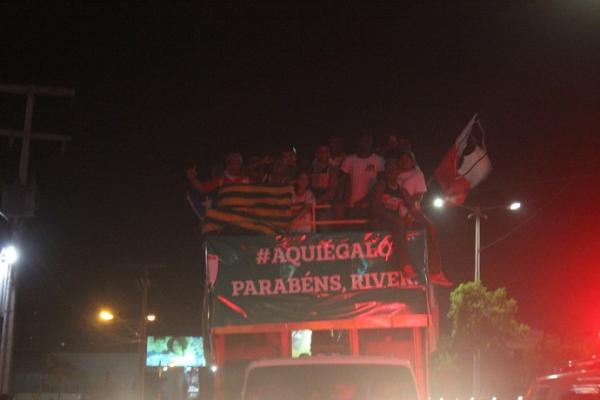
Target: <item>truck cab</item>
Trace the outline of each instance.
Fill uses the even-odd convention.
[[[295,358],[269,359],[251,362],[246,371],[241,400],[273,400],[277,399],[298,400],[360,400],[376,399],[383,400],[417,400],[417,388],[412,368],[408,361],[390,357],[344,356],[333,355]]]

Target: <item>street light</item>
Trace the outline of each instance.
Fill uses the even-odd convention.
[[[443,208],[445,204],[445,200],[442,198],[438,197],[433,200],[433,206],[436,208]]]
[[[99,321],[100,320],[104,322],[112,321],[114,319],[114,315],[111,311],[106,309],[102,309],[98,314]]]
[[[521,203],[517,201],[513,202],[509,205],[509,210],[514,211],[519,210],[521,207]]]
[[[460,205],[458,206],[470,212],[468,218],[475,217],[475,267],[474,282],[480,282],[480,256],[482,249],[481,250],[480,235],[481,237],[480,228],[481,218],[487,219],[487,215],[483,212],[498,209],[507,209],[511,211],[518,211],[522,206],[521,202],[515,201],[506,206],[507,205],[501,205],[488,207]],[[433,204],[434,207],[439,209],[444,208],[446,202],[445,199],[439,197],[434,199]]]
[[[506,205],[486,207],[476,206],[473,207],[464,205],[460,205],[460,207],[470,212],[468,218],[475,217],[475,249],[474,282],[480,282],[480,255],[482,250],[480,241],[481,233],[480,225],[482,217],[487,219],[487,215],[483,212],[503,208],[512,211],[518,211],[521,207],[521,202],[515,201],[507,206]],[[481,354],[479,349],[473,356],[473,394],[475,398],[479,398],[480,384],[480,372]],[[436,198],[432,204],[437,208],[443,208],[445,202],[444,199]]]
[[[107,308],[102,308],[97,312],[97,317],[101,322],[108,323],[113,321],[117,321],[123,325],[132,333],[139,339],[140,334],[137,330],[132,327],[130,323],[132,321],[125,320],[114,314],[114,312]],[[151,323],[157,321],[157,316],[154,314],[148,314],[146,317],[146,321]]]
[[[139,399],[144,400],[145,376],[147,336],[147,329],[148,323],[152,323],[157,320],[157,316],[154,314],[148,314],[146,309],[147,307],[147,290],[144,291],[142,317],[140,321],[139,331],[132,328],[129,323],[116,315],[111,311],[107,309],[101,309],[98,313],[99,320],[103,322],[112,322],[114,319],[124,325],[128,330],[132,332],[135,337],[138,344],[138,369]]]
[[[19,256],[17,249],[14,246],[10,245],[3,248],[0,253],[0,262],[5,263],[9,265],[13,264],[18,260]]]

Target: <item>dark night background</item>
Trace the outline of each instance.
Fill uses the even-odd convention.
[[[133,264],[163,263],[167,268],[152,272],[151,308],[160,318],[155,332],[199,334],[202,283],[200,239],[195,218],[184,201],[186,167],[194,163],[206,170],[231,149],[247,155],[278,150],[282,143],[293,145],[306,154],[332,132],[350,139],[366,129],[380,135],[393,132],[411,139],[425,175],[429,176],[469,118],[477,111],[484,126],[494,174],[471,195],[468,204],[497,205],[519,198],[526,206],[517,215],[493,210],[482,226],[482,244],[490,243],[520,225],[518,230],[482,253],[482,280],[491,288],[503,286],[519,301],[521,319],[535,328],[563,334],[600,330],[600,184],[600,50],[600,6],[593,0],[563,2],[425,2],[369,7],[299,5],[294,3],[183,3],[177,6],[81,6],[1,5],[0,82],[72,87],[77,91],[75,99],[39,98],[35,110],[33,130],[71,135],[74,139],[63,155],[57,143],[34,143],[30,169],[42,192],[37,217],[28,223],[19,266],[18,347],[19,354],[61,350],[109,350],[114,347],[91,321],[100,305],[111,305],[125,318],[135,318],[140,305]],[[440,226],[446,273],[455,283],[473,279],[473,223],[460,208],[431,213]],[[25,98],[4,94],[0,98],[0,128],[22,129]],[[14,176],[18,163],[19,141],[11,149],[7,139],[0,139],[1,172],[5,181]]]

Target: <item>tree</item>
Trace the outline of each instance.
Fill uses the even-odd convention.
[[[506,289],[500,288],[493,291],[489,290],[479,282],[471,282],[459,285],[450,295],[450,308],[448,316],[452,323],[449,351],[454,363],[463,373],[456,374],[455,378],[464,392],[460,397],[465,396],[470,392],[468,388],[472,383],[464,372],[474,366],[474,355],[479,354],[481,363],[479,368],[482,386],[491,396],[491,393],[505,395],[509,397],[515,394],[515,385],[520,375],[519,368],[515,368],[515,354],[511,347],[528,332],[529,328],[515,319],[518,309],[516,301],[508,297]]]
[[[466,351],[472,353],[478,350],[485,352],[505,349],[509,342],[516,340],[526,334],[529,328],[515,319],[518,309],[516,301],[508,297],[505,288],[500,288],[493,291],[489,290],[479,282],[470,282],[459,285],[450,295],[451,304],[448,316],[452,323],[452,347],[462,352]]]

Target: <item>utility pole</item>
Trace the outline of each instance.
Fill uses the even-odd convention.
[[[140,331],[138,346],[138,382],[139,400],[144,400],[145,394],[145,379],[146,357],[147,330],[148,300],[148,290],[150,286],[149,273],[149,265],[144,266],[143,274],[139,281],[142,290],[140,324],[139,333]]]
[[[138,264],[131,267],[142,269],[141,277],[138,279],[138,283],[141,290],[141,300],[138,342],[138,361],[137,370],[138,400],[144,400],[145,396],[145,384],[147,349],[148,306],[149,290],[151,284],[149,275],[151,270],[161,269],[165,267],[163,264]]]
[[[481,218],[487,218],[483,211],[481,206],[476,206],[470,209],[471,213],[468,218],[475,217],[475,247],[474,270],[474,282],[479,283],[481,280],[480,260],[481,250]],[[473,398],[478,399],[480,395],[481,385],[481,353],[480,349],[476,349],[473,355]]]
[[[5,130],[0,130],[0,136],[6,136],[12,138],[21,138],[21,150],[19,166],[19,186],[15,187],[23,190],[27,194],[29,160],[30,156],[30,146],[31,140],[61,141],[64,150],[64,145],[72,139],[67,136],[32,132],[32,126],[33,112],[36,96],[61,97],[74,97],[75,93],[73,89],[27,85],[0,84],[0,94],[22,95],[26,97],[26,107],[23,131]],[[0,344],[0,393],[9,394],[11,389],[14,342],[15,309],[16,301],[16,269],[11,265],[6,275],[7,305],[6,309],[2,311],[2,332]],[[8,215],[11,225],[12,242],[18,243],[20,238],[23,224],[25,218],[33,215],[20,215],[17,211],[16,215]]]
[[[467,209],[470,213],[467,218],[475,218],[475,225],[474,266],[474,282],[481,282],[481,276],[480,259],[481,251],[481,219],[487,219],[487,215],[483,212],[492,209],[499,207],[488,207],[484,209],[480,206],[469,207],[465,206],[460,207]]]
[[[507,209],[514,212],[521,208],[521,202],[515,201],[508,205],[500,205],[489,207],[482,207],[478,205],[473,207],[465,205],[458,205],[469,212],[468,218],[475,218],[474,273],[474,283],[481,283],[481,269],[480,258],[482,250],[491,245],[481,247],[481,219],[488,219],[486,211],[497,209]],[[481,349],[476,349],[473,354],[472,389],[472,394],[473,398],[478,399],[480,395],[481,387]],[[438,208],[442,208],[445,202],[441,199],[434,200],[434,206]]]

